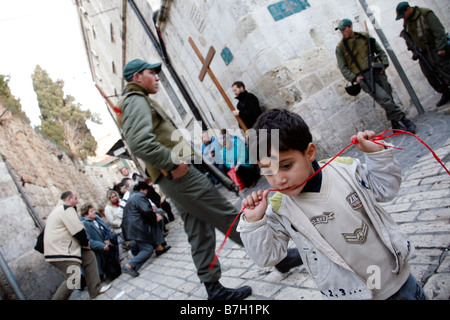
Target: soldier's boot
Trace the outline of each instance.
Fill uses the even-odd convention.
[[[391,120],[392,125],[392,129],[404,130],[405,128],[399,121],[395,120]]]
[[[400,121],[406,126],[406,130],[414,134],[416,129],[416,125],[410,120],[404,116]]]
[[[441,98],[439,102],[435,105],[438,107],[445,105],[450,99],[450,90],[447,90],[447,91],[443,93]]]
[[[242,300],[251,295],[252,291],[251,287],[245,286],[234,289],[223,287],[219,281],[214,282],[209,282],[211,283],[206,282],[204,283],[208,296],[208,300]]]

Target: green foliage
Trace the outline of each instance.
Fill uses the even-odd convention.
[[[25,123],[30,124],[31,122],[24,111],[22,111],[22,107],[20,101],[20,99],[16,99],[12,94],[8,84],[10,79],[9,76],[1,75],[0,73],[0,102],[4,105],[5,109],[9,107],[9,111],[14,115],[20,117]]]
[[[95,156],[97,144],[89,129],[86,124],[87,119],[100,125],[101,123],[98,115],[87,110],[82,110],[80,104],[75,104],[75,98],[69,95],[65,96],[63,91],[64,83],[62,80],[52,81],[47,72],[37,65],[32,76],[33,82],[33,87],[37,95],[38,104],[41,112],[41,126],[37,128],[44,135],[53,140],[69,153],[70,155],[81,159],[85,159],[89,156]]]

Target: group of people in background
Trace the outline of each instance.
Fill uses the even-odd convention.
[[[68,299],[74,289],[81,289],[86,285],[92,298],[110,289],[110,284],[101,285],[102,281],[110,282],[119,276],[123,272],[135,277],[139,275],[138,271],[155,251],[157,257],[172,248],[167,243],[164,237],[169,233],[165,225],[175,219],[169,204],[150,179],[145,179],[138,174],[129,175],[128,169],[124,166],[120,171],[124,177],[121,182],[106,191],[106,205],[102,216],[91,203],[84,203],[77,213],[78,193],[70,190],[63,192],[61,200],[49,216],[44,231],[44,253],[45,259],[63,273],[65,280],[53,296],[53,300],[63,300]],[[121,267],[121,251],[128,251],[129,261]]]
[[[229,176],[241,189],[254,187],[258,181],[261,175],[257,164],[251,159],[247,142],[247,140],[235,135],[230,134],[227,130],[222,130],[219,137],[211,136],[208,131],[202,132],[202,149],[203,157],[209,160],[214,165],[224,174]],[[214,184],[216,185],[220,183],[220,179],[213,173],[209,173],[209,177]]]
[[[223,129],[218,136],[214,136],[209,130],[202,132],[202,151],[203,157],[207,159],[219,169],[223,173],[231,178],[241,189],[254,187],[258,181],[261,175],[258,167],[255,161],[250,156],[247,136],[242,136],[234,135],[225,129]],[[238,102],[236,108],[233,112],[234,115],[241,118],[247,128],[251,128],[262,113],[258,98],[253,94],[246,90],[245,85],[242,81],[237,81],[232,84],[232,89]],[[213,183],[217,185],[220,181],[212,172],[209,176]]]
[[[108,203],[105,208],[105,218],[109,224],[115,228],[115,232],[119,235],[124,248],[129,251],[130,261],[123,266],[122,271],[134,277],[139,275],[138,271],[147,260],[152,256],[153,252],[158,256],[168,251],[172,247],[168,246],[164,238],[169,233],[165,225],[175,219],[170,205],[166,200],[165,195],[160,192],[158,186],[153,184],[150,178],[143,178],[140,174],[136,173],[130,174],[126,166],[119,169],[124,177],[121,182],[116,185],[111,189],[107,191],[107,199]]]

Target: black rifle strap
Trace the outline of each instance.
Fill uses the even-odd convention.
[[[363,72],[353,53],[350,49],[346,40],[347,39],[343,39],[343,42],[346,49],[353,61],[357,67],[361,74],[362,76],[363,74]],[[363,79],[363,80],[366,84],[370,91],[373,89],[371,87],[365,78],[364,76]]]
[[[427,37],[426,29],[425,28],[423,22],[424,19],[425,21],[425,16],[421,15],[423,14],[421,12],[417,20],[419,20],[423,38],[427,49],[427,51],[429,58],[430,61],[429,61],[432,67],[435,67],[435,63],[432,55]]]
[[[363,73],[363,72],[353,53],[350,49],[349,47],[346,39],[343,39],[343,42],[346,49],[348,53],[357,67],[361,74]]]

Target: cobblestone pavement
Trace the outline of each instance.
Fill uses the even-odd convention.
[[[416,256],[410,261],[413,274],[424,287],[426,293],[432,300],[448,300],[450,296],[450,257],[448,253],[450,242],[450,177],[439,163],[433,157],[430,151],[412,136],[404,134],[387,140],[405,150],[397,151],[397,158],[403,166],[403,182],[398,196],[384,207],[409,235],[411,241],[416,249]],[[172,247],[170,251],[159,257],[151,257],[140,271],[140,276],[135,279],[125,273],[112,282],[112,288],[104,294],[97,297],[97,300],[204,300],[208,297],[203,285],[199,282],[190,253],[190,248],[180,218],[178,218],[167,225],[170,232],[166,239]],[[228,240],[220,256],[222,271],[221,283],[225,286],[232,287],[247,285],[252,286],[253,294],[246,300],[280,300],[323,299],[321,294],[304,268],[298,267],[284,274],[277,271],[274,267],[262,268],[255,265],[247,255],[245,249]],[[435,151],[447,168],[450,168],[450,105],[437,109],[427,110],[426,114],[411,117],[417,126],[417,135]],[[221,186],[220,192],[240,210],[241,198]],[[269,187],[265,179],[261,178],[256,187],[242,192],[241,197],[259,188],[265,189]],[[352,148],[342,156],[351,156],[363,159],[356,149]],[[84,291],[74,295],[73,299],[88,299]],[[223,241],[224,235],[217,231],[217,249]],[[434,105],[437,97],[430,104]]]

